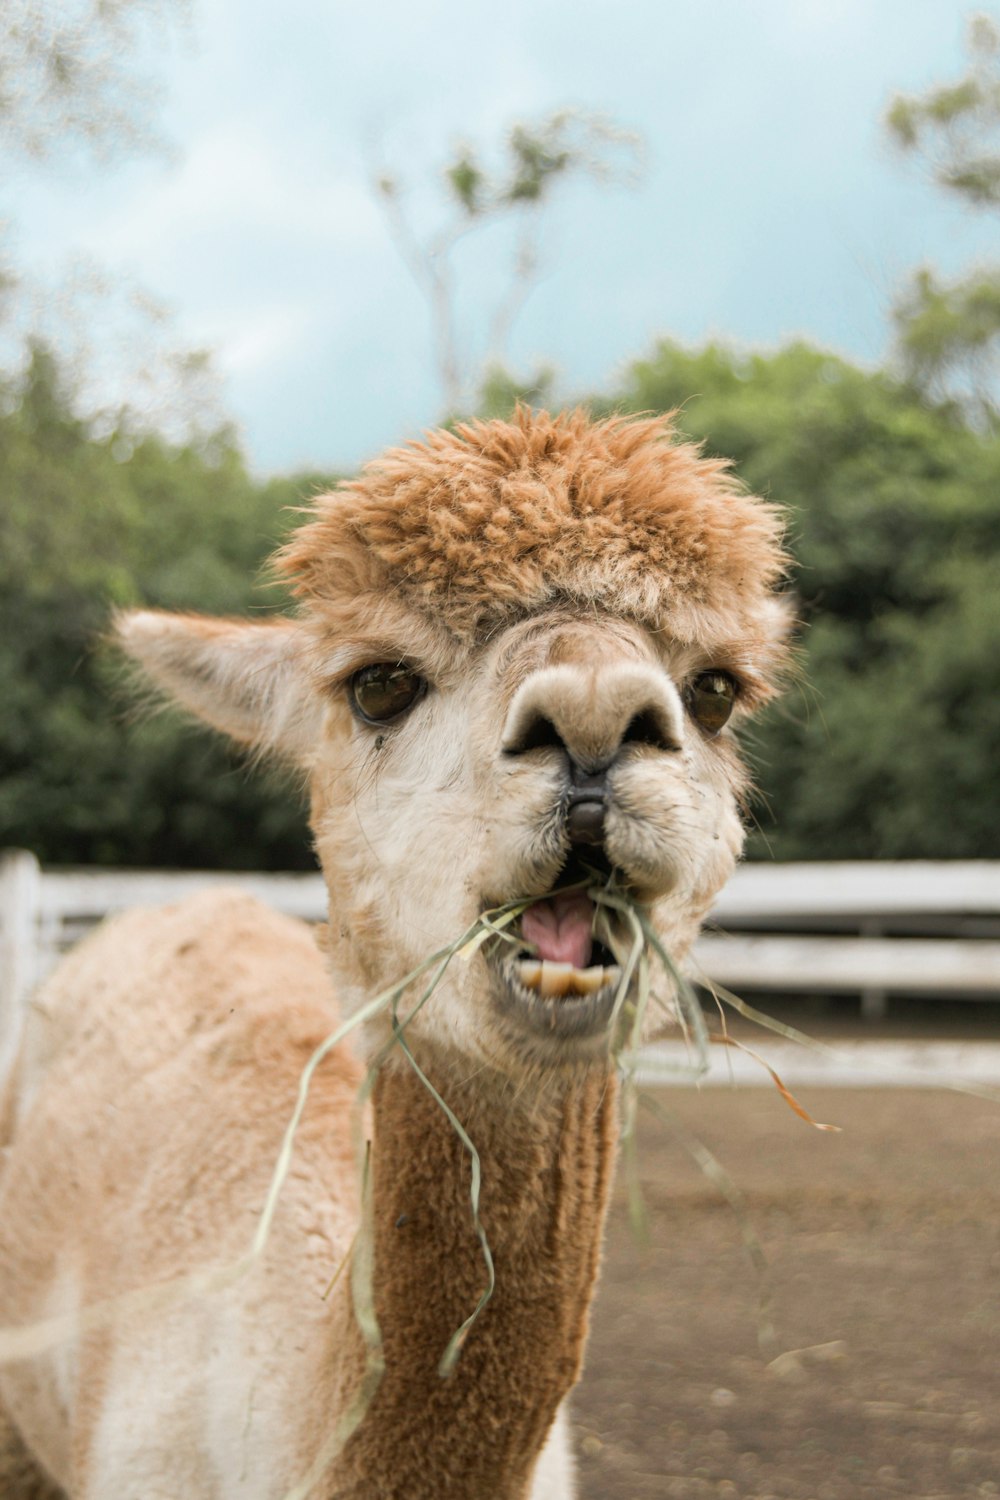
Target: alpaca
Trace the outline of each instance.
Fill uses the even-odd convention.
[[[609,1018],[626,939],[615,925],[595,933],[595,907],[583,890],[561,891],[586,865],[617,874],[680,962],[740,853],[742,771],[732,727],[774,692],[788,650],[779,520],[774,508],[745,493],[721,463],[674,439],[669,421],[521,411],[509,422],[472,423],[390,452],[314,506],[277,561],[299,597],[296,615],[254,623],[138,610],[118,620],[120,643],[160,691],[234,740],[297,765],[308,779],[313,835],[330,896],[323,954],[310,930],[228,890],[112,920],[77,947],[36,1000],[9,1092],[9,1138],[0,1183],[0,1326],[32,1323],[241,1254],[256,1222],[304,1063],[337,1023],[469,927],[481,911],[520,897],[530,901],[512,935],[453,962],[406,1032],[413,1057],[475,1142],[482,1165],[481,1216],[496,1265],[496,1293],[469,1332],[456,1370],[442,1379],[441,1353],[483,1292],[485,1268],[470,1206],[470,1158],[446,1117],[391,1038],[389,1013],[376,1013],[317,1070],[266,1253],[243,1278],[211,1294],[89,1328],[41,1355],[0,1366],[0,1489],[9,1500],[64,1495],[74,1500],[374,1500],[571,1500],[575,1490],[564,1403],[580,1372],[618,1132]],[[366,1060],[387,1048],[368,1103],[368,1236],[358,1234],[357,1160],[347,1124]],[[372,1301],[381,1331],[384,1372],[362,1415],[370,1350],[344,1273],[370,1245]],[[339,1421],[347,1438],[314,1483],[301,1485]]]

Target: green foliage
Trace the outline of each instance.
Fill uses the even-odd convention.
[[[506,132],[501,162],[493,171],[482,165],[472,147],[462,144],[444,170],[444,178],[456,206],[469,217],[501,214],[519,205],[537,205],[550,195],[557,180],[570,175],[586,175],[601,181],[633,180],[638,160],[638,138],[595,113],[563,108],[532,123],[518,122]]]
[[[483,173],[468,150],[463,150],[445,170],[445,177],[453,196],[461,208],[469,217],[473,217],[483,210],[482,193],[484,181]]]
[[[997,758],[1000,753],[1000,663],[996,649],[996,602],[1000,588],[1000,553],[980,558],[954,551],[932,572],[941,600],[924,612],[887,608],[870,626],[867,657],[859,660],[853,633],[834,618],[816,623],[810,631],[806,657],[813,690],[802,695],[800,715],[774,714],[762,737],[768,764],[762,772],[775,812],[775,829],[765,826],[769,844],[780,857],[995,858],[1000,838],[1000,813],[995,792]]]
[[[971,18],[968,29],[969,71],[959,82],[937,86],[918,96],[897,95],[887,112],[886,125],[900,148],[919,157],[932,180],[970,207],[1000,210],[1000,23],[982,13]],[[995,396],[1000,334],[1000,268],[978,269],[949,284],[943,283],[926,267],[918,271],[894,305],[893,316],[903,371],[916,387],[935,400],[949,394],[966,405],[974,419],[991,423],[998,418]]]
[[[677,410],[680,429],[732,459],[749,486],[787,505],[795,564],[792,582],[803,618],[801,679],[752,732],[749,747],[762,793],[752,853],[782,858],[995,856],[1000,843],[1000,801],[992,790],[1000,757],[1000,658],[995,647],[997,599],[1000,595],[1000,441],[967,425],[953,406],[929,407],[906,384],[881,372],[867,373],[803,344],[769,356],[739,356],[715,344],[693,354],[662,342],[651,358],[631,366],[618,406],[636,410]]]
[[[934,182],[959,196],[963,202],[977,207],[1000,208],[1000,26],[995,19],[980,13],[969,20],[967,39],[970,71],[956,83],[936,86],[919,96],[899,95],[892,101],[885,120],[899,147],[921,154]]]
[[[276,589],[253,584],[254,577],[286,528],[284,511],[318,486],[289,480],[260,485],[249,479],[237,450],[227,441],[178,448],[147,436],[120,462],[116,435],[97,441],[72,413],[72,393],[63,386],[50,354],[37,347],[25,377],[4,387],[0,434],[0,760],[0,846],[29,846],[47,863],[308,868],[310,855],[299,793],[275,777],[253,774],[221,744],[170,715],[138,713],[117,661],[101,644],[112,608],[136,604],[231,614],[272,609],[284,602]]]
[[[518,404],[540,407],[548,405],[552,397],[555,373],[551,367],[540,367],[531,380],[518,379],[501,366],[495,365],[488,369],[480,389],[476,415],[486,420],[508,418]]]
[[[988,422],[995,418],[994,389],[1000,340],[1000,266],[944,284],[927,268],[919,270],[892,310],[904,372],[917,388],[943,398],[951,388],[961,390],[971,413]]]

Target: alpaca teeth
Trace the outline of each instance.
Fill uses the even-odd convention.
[[[576,972],[573,965],[554,961],[542,960],[539,988],[541,994],[546,997],[563,997],[571,987]]]
[[[621,978],[621,969],[617,966],[604,967],[597,965],[581,970],[570,964],[548,960],[522,959],[517,964],[518,978],[521,984],[547,998],[559,998],[569,994],[582,996],[595,993],[609,985],[618,986]]]

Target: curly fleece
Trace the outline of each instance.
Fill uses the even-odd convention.
[[[787,626],[773,596],[785,565],[778,508],[746,493],[723,460],[705,458],[694,445],[675,441],[670,417],[590,419],[582,410],[552,415],[521,407],[511,421],[474,422],[392,450],[366,466],[358,478],[313,501],[313,520],[298,531],[278,559],[305,605],[332,606],[387,591],[432,614],[456,636],[470,643],[511,619],[564,600],[625,615],[684,640],[751,642],[774,666]]]

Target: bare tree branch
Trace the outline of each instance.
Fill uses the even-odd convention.
[[[442,223],[423,239],[416,233],[405,211],[400,183],[393,172],[373,173],[373,187],[394,244],[429,306],[435,363],[447,413],[455,413],[468,405],[488,366],[502,362],[514,324],[539,277],[542,219],[558,183],[573,175],[586,176],[600,184],[636,185],[642,164],[640,138],[596,114],[564,108],[533,124],[517,123],[506,133],[500,165],[488,170],[470,145],[460,145],[440,173],[445,197]],[[475,360],[458,330],[456,307],[457,284],[452,258],[456,246],[467,236],[511,217],[521,222],[509,276],[491,314],[484,315],[490,329],[486,353]]]

